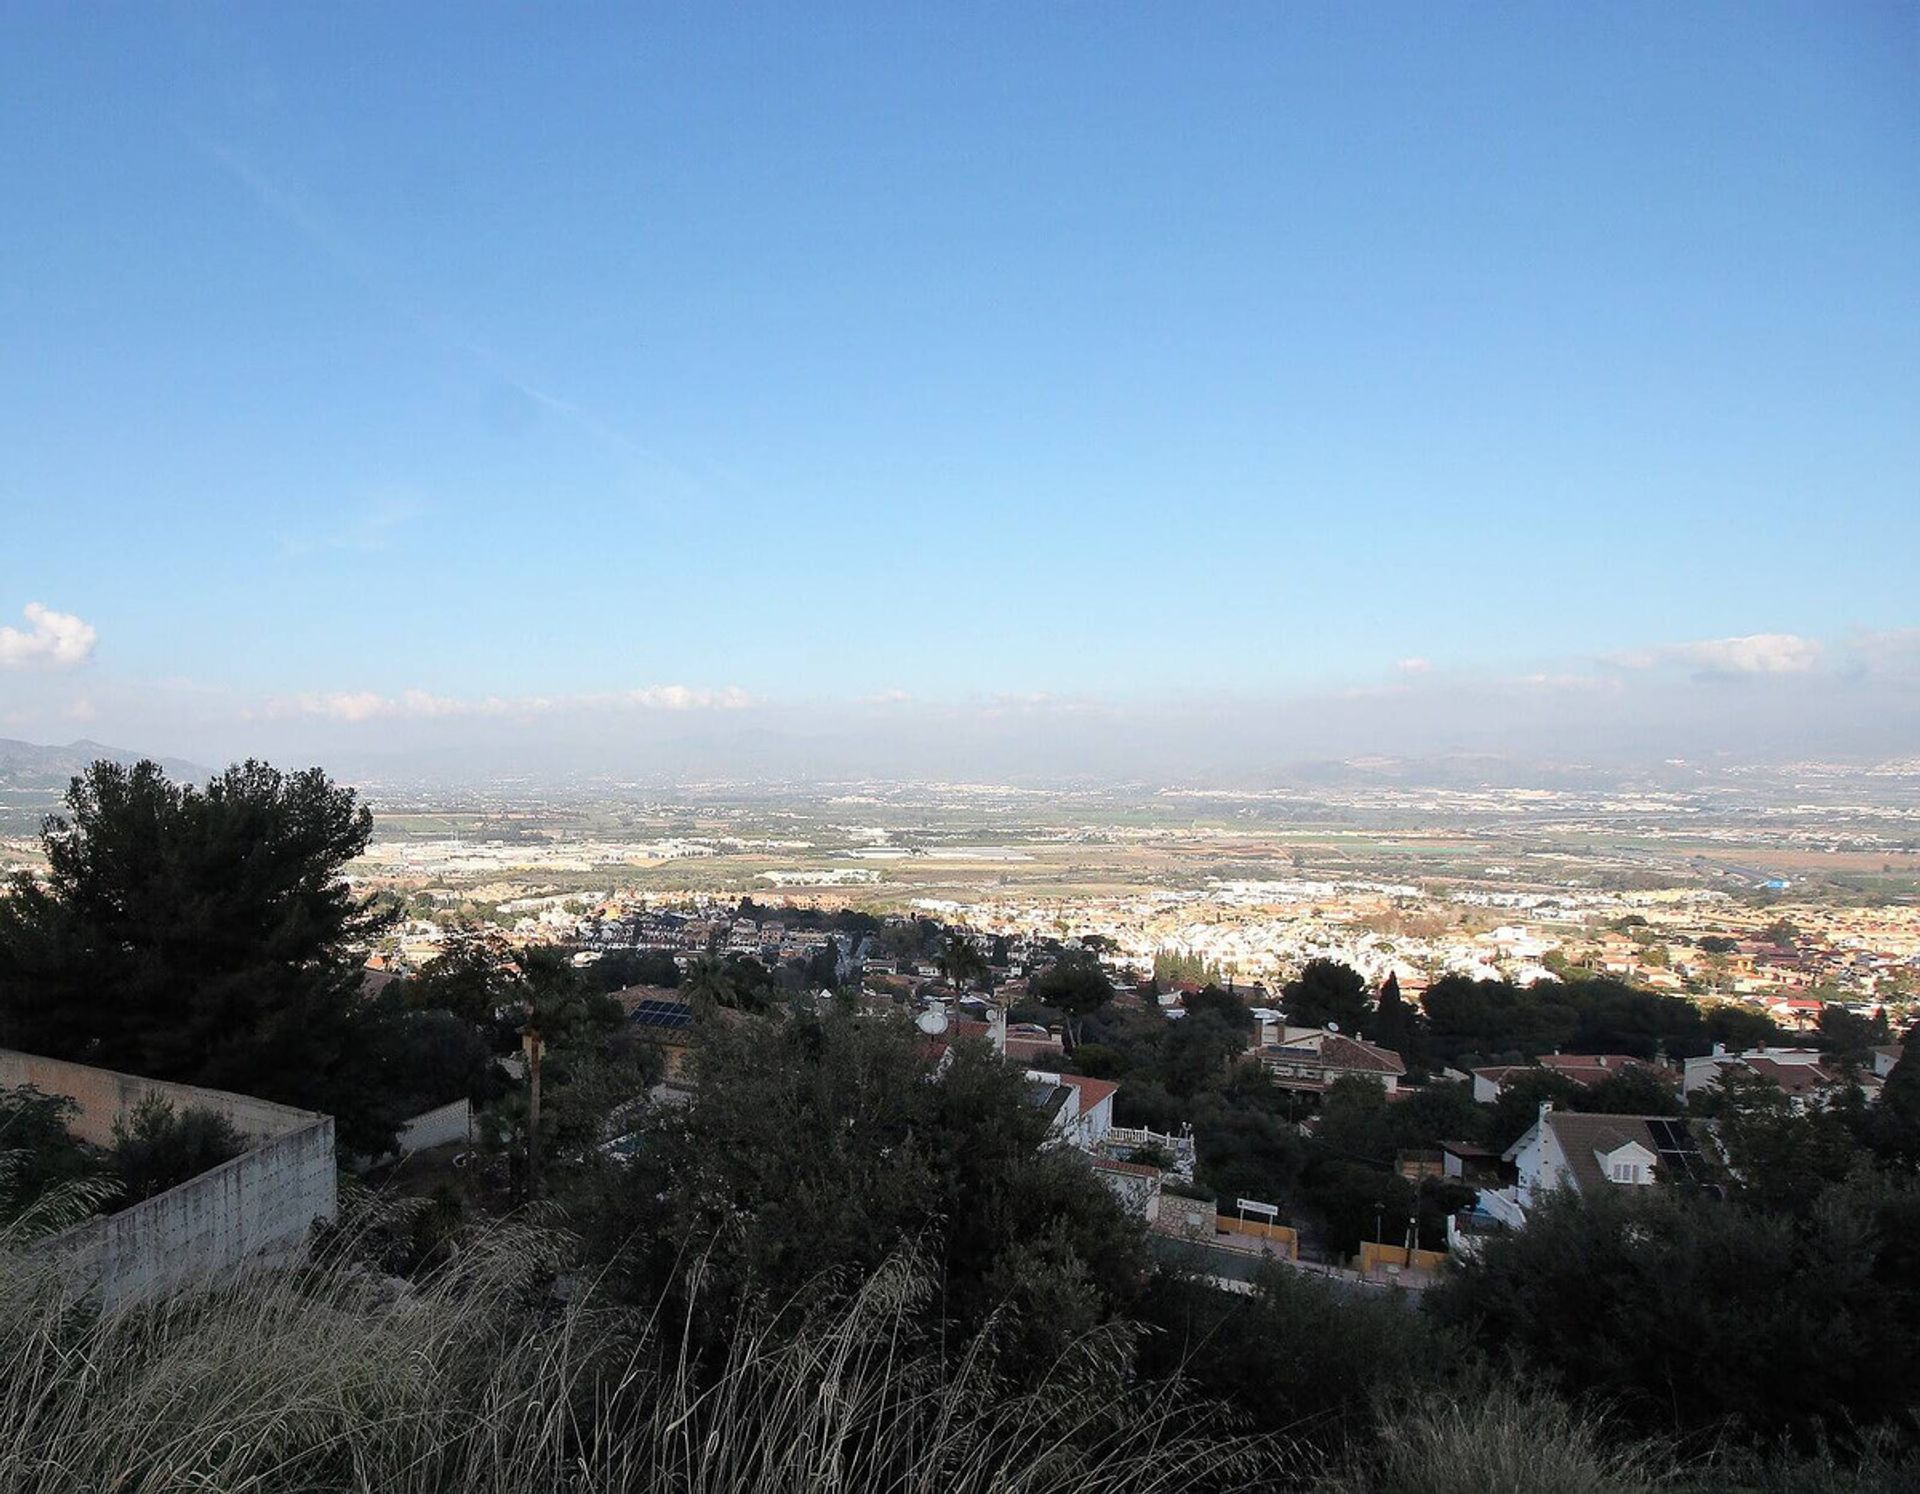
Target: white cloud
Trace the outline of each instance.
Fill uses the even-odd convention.
[[[0,668],[22,668],[40,666],[59,668],[73,667],[83,663],[91,656],[97,639],[96,629],[76,616],[55,611],[37,602],[29,602],[23,610],[30,627],[26,632],[9,626],[0,627]]]
[[[318,716],[341,721],[359,722],[394,713],[395,703],[373,692],[335,692],[324,694],[310,693],[269,702],[268,715],[299,715]]]
[[[1430,659],[1415,656],[1401,659],[1397,662],[1396,667],[1402,674],[1417,675],[1429,673],[1433,667]]]
[[[414,689],[392,697],[370,691],[305,693],[269,699],[263,713],[271,718],[308,717],[351,723],[379,720],[538,716],[568,711],[619,709],[654,711],[737,710],[754,704],[747,692],[734,687],[712,689],[670,684],[616,692],[580,695],[462,698]]]
[[[1537,672],[1513,679],[1512,684],[1528,690],[1587,692],[1601,691],[1616,692],[1622,688],[1619,680],[1608,677],[1566,672],[1558,673]]]
[[[746,692],[734,687],[719,689],[696,689],[674,684],[629,691],[619,698],[620,702],[646,709],[670,710],[743,709],[752,703]]]
[[[1808,673],[1818,665],[1824,650],[1819,642],[1792,634],[1767,633],[1668,645],[1616,655],[1612,661],[1628,669],[1651,669],[1670,663],[1693,666],[1704,676],[1721,678]]]
[[[1364,685],[1343,688],[1335,692],[1334,699],[1347,701],[1385,698],[1405,696],[1410,693],[1411,687],[1403,683]]]

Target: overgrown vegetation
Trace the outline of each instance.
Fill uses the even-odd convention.
[[[1005,1384],[988,1354],[949,1351],[916,1328],[935,1282],[911,1256],[887,1260],[831,1306],[751,1318],[712,1360],[690,1357],[674,1317],[610,1306],[588,1282],[562,1302],[547,1290],[570,1252],[565,1237],[525,1224],[477,1234],[459,1255],[404,1286],[355,1268],[355,1239],[338,1242],[322,1267],[97,1319],[73,1314],[48,1275],[0,1262],[0,1347],[10,1371],[0,1382],[0,1489],[12,1494],[119,1490],[452,1491],[859,1490],[1151,1491],[1252,1486],[1279,1467],[1280,1449],[1210,1427],[1204,1410],[1160,1384],[1084,1395],[1087,1377],[1111,1387],[1111,1344],[1091,1339],[1029,1388]]]
[[[661,1068],[606,992],[642,967],[585,977],[561,953],[463,937],[416,979],[345,998],[346,940],[378,918],[332,886],[358,814],[330,784],[251,767],[184,795],[136,770],[75,784],[65,868],[0,927],[0,1020],[98,1059],[108,1051],[216,1069],[253,1093],[341,1098],[368,1146],[397,1115],[463,1093],[482,1107],[483,1162],[405,1203],[348,1189],[356,1217],[321,1238],[312,1264],[101,1316],[71,1301],[32,1243],[106,1203],[149,1196],[233,1154],[241,1140],[207,1115],[143,1108],[101,1153],[72,1142],[67,1103],[21,1091],[0,1106],[0,1489],[523,1490],[1399,1490],[1890,1489],[1913,1486],[1920,1351],[1920,1066],[1903,1061],[1874,1109],[1850,1099],[1796,1110],[1772,1086],[1731,1082],[1712,1104],[1718,1169],[1704,1188],[1556,1199],[1525,1232],[1492,1240],[1424,1302],[1274,1264],[1237,1295],[1152,1252],[1142,1230],[1072,1151],[1057,1147],[1020,1074],[971,1038],[930,1046],[901,1012],[812,997],[811,971],[713,955],[692,961],[678,987],[695,1014],[694,1094],[647,1095]],[[1400,1175],[1400,1157],[1447,1139],[1501,1148],[1532,1121],[1541,1100],[1613,1113],[1671,1114],[1672,1089],[1638,1069],[1581,1090],[1543,1073],[1486,1107],[1461,1084],[1423,1083],[1390,1103],[1375,1083],[1346,1078],[1308,1110],[1243,1055],[1254,1018],[1238,995],[1212,987],[1188,995],[1182,1020],[1119,1002],[1095,954],[1070,948],[1032,983],[1036,1011],[1075,1030],[1074,1065],[1123,1078],[1123,1121],[1196,1129],[1201,1193],[1278,1200],[1336,1254],[1391,1226],[1433,1244],[1462,1190]],[[1566,1041],[1646,1057],[1712,1036],[1713,1019],[1601,979],[1547,994],[1465,982],[1421,1014],[1322,961],[1281,994],[1289,1016],[1402,1043],[1415,1065]],[[529,1096],[495,1064],[532,1032],[543,1042],[545,1202],[484,1223],[478,1200],[511,1211],[524,1200]],[[99,1008],[55,1012],[43,991],[141,962],[136,1031],[103,1035]],[[973,942],[916,922],[885,930],[903,958],[936,959],[959,986],[984,980]],[[245,925],[209,966],[213,993],[187,993],[205,911],[176,908],[175,876]],[[303,1049],[299,1025],[343,1001],[366,1051],[344,1056],[332,1034]],[[205,1052],[219,1000],[236,1012],[235,1051]],[[1836,1021],[1821,1039],[1843,1056],[1876,1034]],[[114,953],[55,951],[61,933],[124,941]],[[176,1038],[157,1026],[174,998],[198,1002]],[[248,835],[264,837],[258,861],[213,853]],[[304,949],[305,975],[273,963]]]
[[[160,1096],[150,1096],[138,1104],[128,1117],[115,1121],[109,1165],[119,1185],[119,1204],[126,1206],[156,1196],[245,1152],[246,1141],[225,1117],[208,1110],[190,1107],[180,1112]]]

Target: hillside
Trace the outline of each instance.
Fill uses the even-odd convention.
[[[43,745],[15,739],[0,739],[0,791],[62,793],[69,779],[95,760],[106,759],[128,765],[150,755],[82,739],[63,745]],[[198,780],[208,776],[208,770],[192,762],[165,757],[154,758],[172,779]]]

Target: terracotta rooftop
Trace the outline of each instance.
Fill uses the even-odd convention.
[[[1808,1063],[1783,1063],[1771,1058],[1756,1055],[1743,1060],[1746,1067],[1754,1073],[1770,1081],[1788,1095],[1805,1095],[1840,1083],[1838,1076],[1821,1065]]]
[[[1632,1068],[1640,1068],[1654,1071],[1652,1065],[1632,1056],[1613,1054],[1550,1054],[1539,1057],[1539,1064],[1584,1086],[1594,1084]]]
[[[1133,1176],[1156,1178],[1161,1176],[1162,1170],[1151,1165],[1098,1156],[1093,1156],[1091,1160],[1093,1166],[1097,1169]]]
[[[1071,1086],[1078,1091],[1080,1114],[1087,1114],[1102,1101],[1117,1092],[1119,1085],[1113,1082],[1063,1073],[1059,1078],[1060,1083]]]
[[[1359,1071],[1404,1075],[1407,1067],[1399,1054],[1362,1040],[1348,1037],[1343,1034],[1328,1034],[1320,1046],[1321,1059],[1329,1066]]]

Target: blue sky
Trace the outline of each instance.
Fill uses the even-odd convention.
[[[1910,697],[1920,623],[1920,22],[1911,6],[1179,6],[838,7],[9,5],[0,15],[0,625],[0,735],[99,735],[201,754],[470,737],[510,718],[590,736],[637,714],[828,721],[881,709],[986,710],[1059,699],[1138,711],[1414,696],[1438,719],[1479,719],[1521,681],[1657,720],[1700,690],[1786,691],[1757,720],[1851,679],[1863,730]]]

